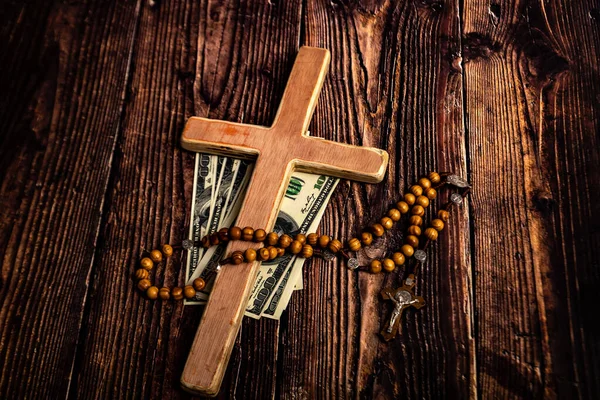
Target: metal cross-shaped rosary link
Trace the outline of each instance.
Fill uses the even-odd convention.
[[[404,310],[409,307],[413,307],[419,309],[425,305],[425,301],[422,297],[414,295],[413,288],[415,284],[414,275],[411,274],[404,282],[402,287],[396,289],[386,288],[381,291],[381,295],[384,300],[390,301],[394,304],[394,308],[390,317],[390,318],[380,333],[384,340],[389,341],[393,339],[402,328],[401,321],[401,317]]]

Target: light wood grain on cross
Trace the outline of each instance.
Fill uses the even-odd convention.
[[[283,193],[294,170],[299,170],[374,183],[382,181],[387,166],[388,154],[380,149],[352,146],[308,136],[307,131],[329,65],[330,55],[326,49],[302,47],[297,56],[273,125],[270,128],[194,117],[187,122],[181,141],[184,148],[194,151],[245,158],[256,158],[253,174],[236,225],[243,227],[247,226],[269,230],[273,228]],[[260,263],[255,262],[236,266],[228,265],[223,267],[216,280],[193,344],[181,380],[182,386],[188,390],[206,395],[217,395]],[[227,255],[236,250],[249,248],[247,242],[231,242],[228,247]]]

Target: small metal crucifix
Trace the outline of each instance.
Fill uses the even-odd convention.
[[[403,286],[397,289],[386,288],[381,291],[381,295],[383,299],[393,302],[394,307],[390,317],[380,333],[384,340],[389,341],[395,337],[402,329],[401,320],[403,311],[410,306],[419,309],[425,305],[424,299],[422,297],[414,295],[412,290],[415,284],[415,277],[411,274],[404,282]]]

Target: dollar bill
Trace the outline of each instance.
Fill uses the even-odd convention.
[[[205,235],[216,232],[223,227],[232,227],[239,212],[248,183],[252,173],[252,162],[213,155],[198,154],[196,158],[196,167],[189,238],[196,241]],[[276,223],[275,231],[281,234],[286,233],[293,235],[301,232],[314,231],[317,227],[331,195],[339,180],[335,178],[305,173],[294,173],[287,188]],[[302,288],[302,267],[305,259],[287,255],[262,265],[252,293],[246,314],[254,318],[265,316],[271,318],[278,318],[289,302],[293,290]],[[194,299],[186,300],[186,305],[205,304],[213,285],[218,263],[225,255],[226,243],[204,251],[198,246],[189,251],[186,267],[186,284],[190,284],[198,277],[204,278],[207,284],[203,291],[198,293]]]
[[[221,228],[231,226],[238,214],[251,173],[253,167],[249,161],[217,156],[209,156],[216,158],[209,164],[210,174],[215,183],[211,189],[210,211],[202,213],[199,218],[194,219],[190,222],[194,225],[200,224],[202,228],[191,227],[190,232],[200,231],[203,235],[215,233]],[[207,284],[204,290],[198,293],[194,299],[186,300],[186,304],[203,304],[207,299],[215,277],[214,272],[219,261],[224,254],[226,245],[212,247],[202,253],[201,257],[197,257],[193,249],[189,254],[186,272],[186,284],[191,284],[195,278],[202,277]],[[201,195],[203,188],[201,179],[197,177],[195,187],[196,193],[192,207],[192,216],[197,214],[197,206],[203,207],[203,202],[195,203],[199,199],[207,199],[208,193]],[[196,157],[200,158],[204,155],[200,154]]]
[[[190,229],[188,238],[193,241],[198,241],[204,236],[211,211],[213,179],[214,159],[215,156],[197,153],[195,161],[195,170],[193,190],[193,196]],[[188,277],[192,274],[203,254],[203,249],[200,247],[194,247],[188,253],[186,265],[186,271]]]
[[[303,265],[307,259],[298,257],[289,265],[284,275],[277,288],[272,295],[262,313],[260,317],[265,317],[273,319],[280,319],[282,313],[287,307],[291,298],[293,291],[303,287],[302,276]],[[326,206],[321,206],[315,218],[308,231],[313,232],[316,230],[325,212]],[[328,204],[331,196],[339,180],[334,178],[334,185],[332,190],[328,191],[324,204]]]
[[[216,277],[216,272],[219,261],[225,257],[227,245],[228,244],[224,243],[217,246],[213,246],[206,251],[195,272],[189,279],[190,283],[199,276],[205,280],[206,285],[202,292],[197,293],[196,300],[205,301],[208,297]],[[234,191],[233,201],[229,204],[229,208],[222,214],[226,215],[220,225],[215,228],[215,232],[224,227],[230,227],[239,213],[243,199],[243,195],[251,174],[252,173],[247,171],[245,175],[240,175],[241,180],[236,191]],[[214,218],[219,218],[216,213]]]
[[[296,258],[287,269],[282,279],[277,288],[273,293],[265,308],[261,313],[261,317],[265,317],[279,320],[282,312],[286,309],[294,290],[291,283],[298,279],[299,275],[301,279],[302,267],[304,263],[304,258]]]
[[[274,230],[280,234],[286,233],[292,235],[299,233],[306,233],[310,230],[315,229],[318,224],[329,199],[339,180],[328,176],[303,173],[294,173],[289,184],[278,215]],[[294,282],[289,280],[296,257],[287,254],[274,260],[262,263],[244,315],[258,319],[269,305],[271,300],[283,283],[280,293],[281,294],[287,289],[293,291]],[[276,299],[273,305],[273,315],[279,299]],[[287,276],[288,280],[283,280]]]

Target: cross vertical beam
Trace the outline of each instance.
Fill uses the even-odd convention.
[[[194,151],[246,158],[256,158],[256,163],[236,225],[272,230],[284,192],[294,169],[369,182],[381,182],[387,166],[388,154],[382,150],[337,143],[307,136],[307,130],[314,111],[330,60],[329,52],[324,49],[302,47],[296,59],[272,127],[257,126],[193,117],[188,120],[181,141],[183,147]],[[260,266],[258,262],[224,266],[217,277],[190,352],[181,380],[182,386],[189,391],[211,396],[217,395],[237,335],[248,299]],[[237,241],[228,243],[227,254],[253,246],[257,248],[263,245]]]

